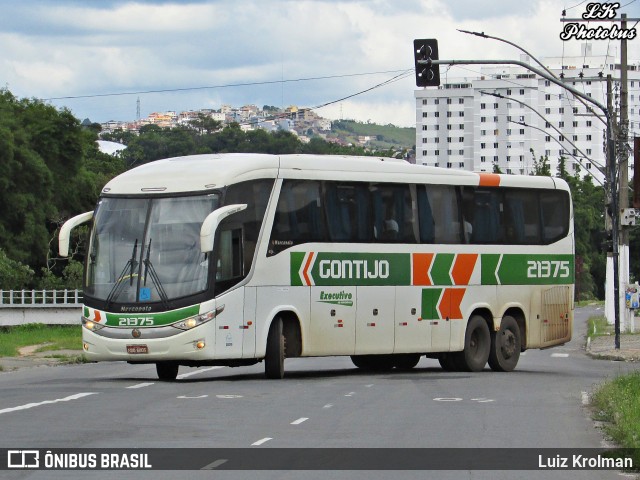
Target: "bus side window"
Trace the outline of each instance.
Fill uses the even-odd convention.
[[[516,190],[514,189],[505,191],[505,223],[506,243],[515,244],[540,244],[540,239],[538,193],[533,190]]]
[[[540,197],[541,220],[542,220],[543,243],[548,244],[552,243],[566,236],[569,226],[569,215],[568,194],[563,191],[558,191],[556,192],[545,192]]]
[[[324,241],[325,237],[325,228],[322,210],[322,203],[320,181],[309,181],[285,180],[282,186],[276,210],[269,246],[268,255],[274,255],[292,246],[307,242]]]
[[[416,243],[414,229],[414,212],[412,206],[411,193],[409,185],[395,184],[375,184],[370,187],[373,211],[374,226],[373,230],[375,240],[383,242],[391,242]]]
[[[461,239],[460,228],[460,215],[458,203],[458,198],[455,187],[447,185],[418,185],[418,205],[420,224],[421,243],[459,244]],[[421,193],[426,190],[426,194]]]
[[[500,200],[500,193],[496,190],[478,189],[475,191],[474,202],[472,232],[471,239],[474,244],[496,243],[501,243],[503,239],[502,210],[502,204]]]
[[[423,243],[433,244],[435,240],[435,222],[431,205],[424,185],[418,185],[417,190],[418,212],[419,220],[420,242]]]
[[[325,182],[326,217],[330,240],[336,242],[367,242],[372,240],[373,234],[370,217],[370,207],[368,185],[356,183]]]
[[[270,194],[274,184],[274,180],[270,179],[261,179],[234,184],[229,187],[225,195],[225,205],[238,204],[247,204],[247,209],[233,215],[234,221],[241,224],[243,229],[243,247],[244,269],[246,275],[250,270],[263,221],[269,199]]]

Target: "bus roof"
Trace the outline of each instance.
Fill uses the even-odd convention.
[[[244,181],[262,178],[273,178],[326,179],[330,180],[414,183],[438,183],[475,186],[479,185],[569,189],[565,182],[557,178],[514,175],[501,175],[414,165],[402,160],[380,157],[368,157],[313,155],[277,155],[242,153],[209,154],[169,158],[148,163],[125,172],[108,182],[101,193],[109,195],[128,195],[181,193],[208,191]]]

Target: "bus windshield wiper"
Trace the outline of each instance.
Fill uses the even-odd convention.
[[[138,239],[136,238],[135,240],[131,258],[128,260],[110,291],[107,297],[106,302],[108,308],[113,303],[114,299],[118,298],[124,287],[125,274],[129,269],[130,286],[133,286],[133,275],[138,263],[136,259],[138,244]]]
[[[169,304],[169,300],[167,295],[157,274],[150,260],[150,256],[151,244],[152,239],[151,238],[147,247],[147,251],[145,259],[143,262],[145,268],[144,277],[144,284],[146,287],[147,276],[149,275],[159,295],[164,307],[168,308]]]

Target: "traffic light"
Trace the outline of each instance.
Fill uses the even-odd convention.
[[[414,55],[415,63],[416,85],[420,87],[433,86],[440,86],[440,78],[439,65],[433,65],[432,60],[438,60],[438,45],[436,39],[414,39]]]

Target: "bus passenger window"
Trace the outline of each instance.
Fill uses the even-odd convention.
[[[325,241],[325,228],[320,185],[319,181],[307,181],[285,180],[282,186],[276,210],[269,246],[268,255],[274,255],[292,246],[308,242]]]
[[[569,198],[568,193],[563,191],[551,192],[545,191],[541,196],[541,214],[543,229],[543,243],[548,244],[552,243],[562,238],[567,235],[569,226]]]
[[[374,184],[370,187],[374,221],[373,232],[376,241],[391,243],[398,242],[407,243],[416,243],[414,227],[415,223],[410,190],[409,185],[391,184]]]
[[[505,227],[506,243],[513,244],[531,244],[535,245],[540,243],[540,221],[538,203],[538,193],[533,190],[517,190],[514,189],[505,191]]]
[[[471,242],[475,244],[496,243],[501,243],[504,238],[503,234],[502,213],[502,204],[500,200],[500,193],[496,190],[475,190]]]
[[[420,234],[422,243],[458,244],[461,240],[458,199],[455,187],[446,185],[417,185],[417,191],[418,207],[420,223]]]
[[[352,182],[354,183],[325,182],[326,215],[329,237],[332,242],[368,242],[372,240],[373,234],[370,217],[368,184]]]

